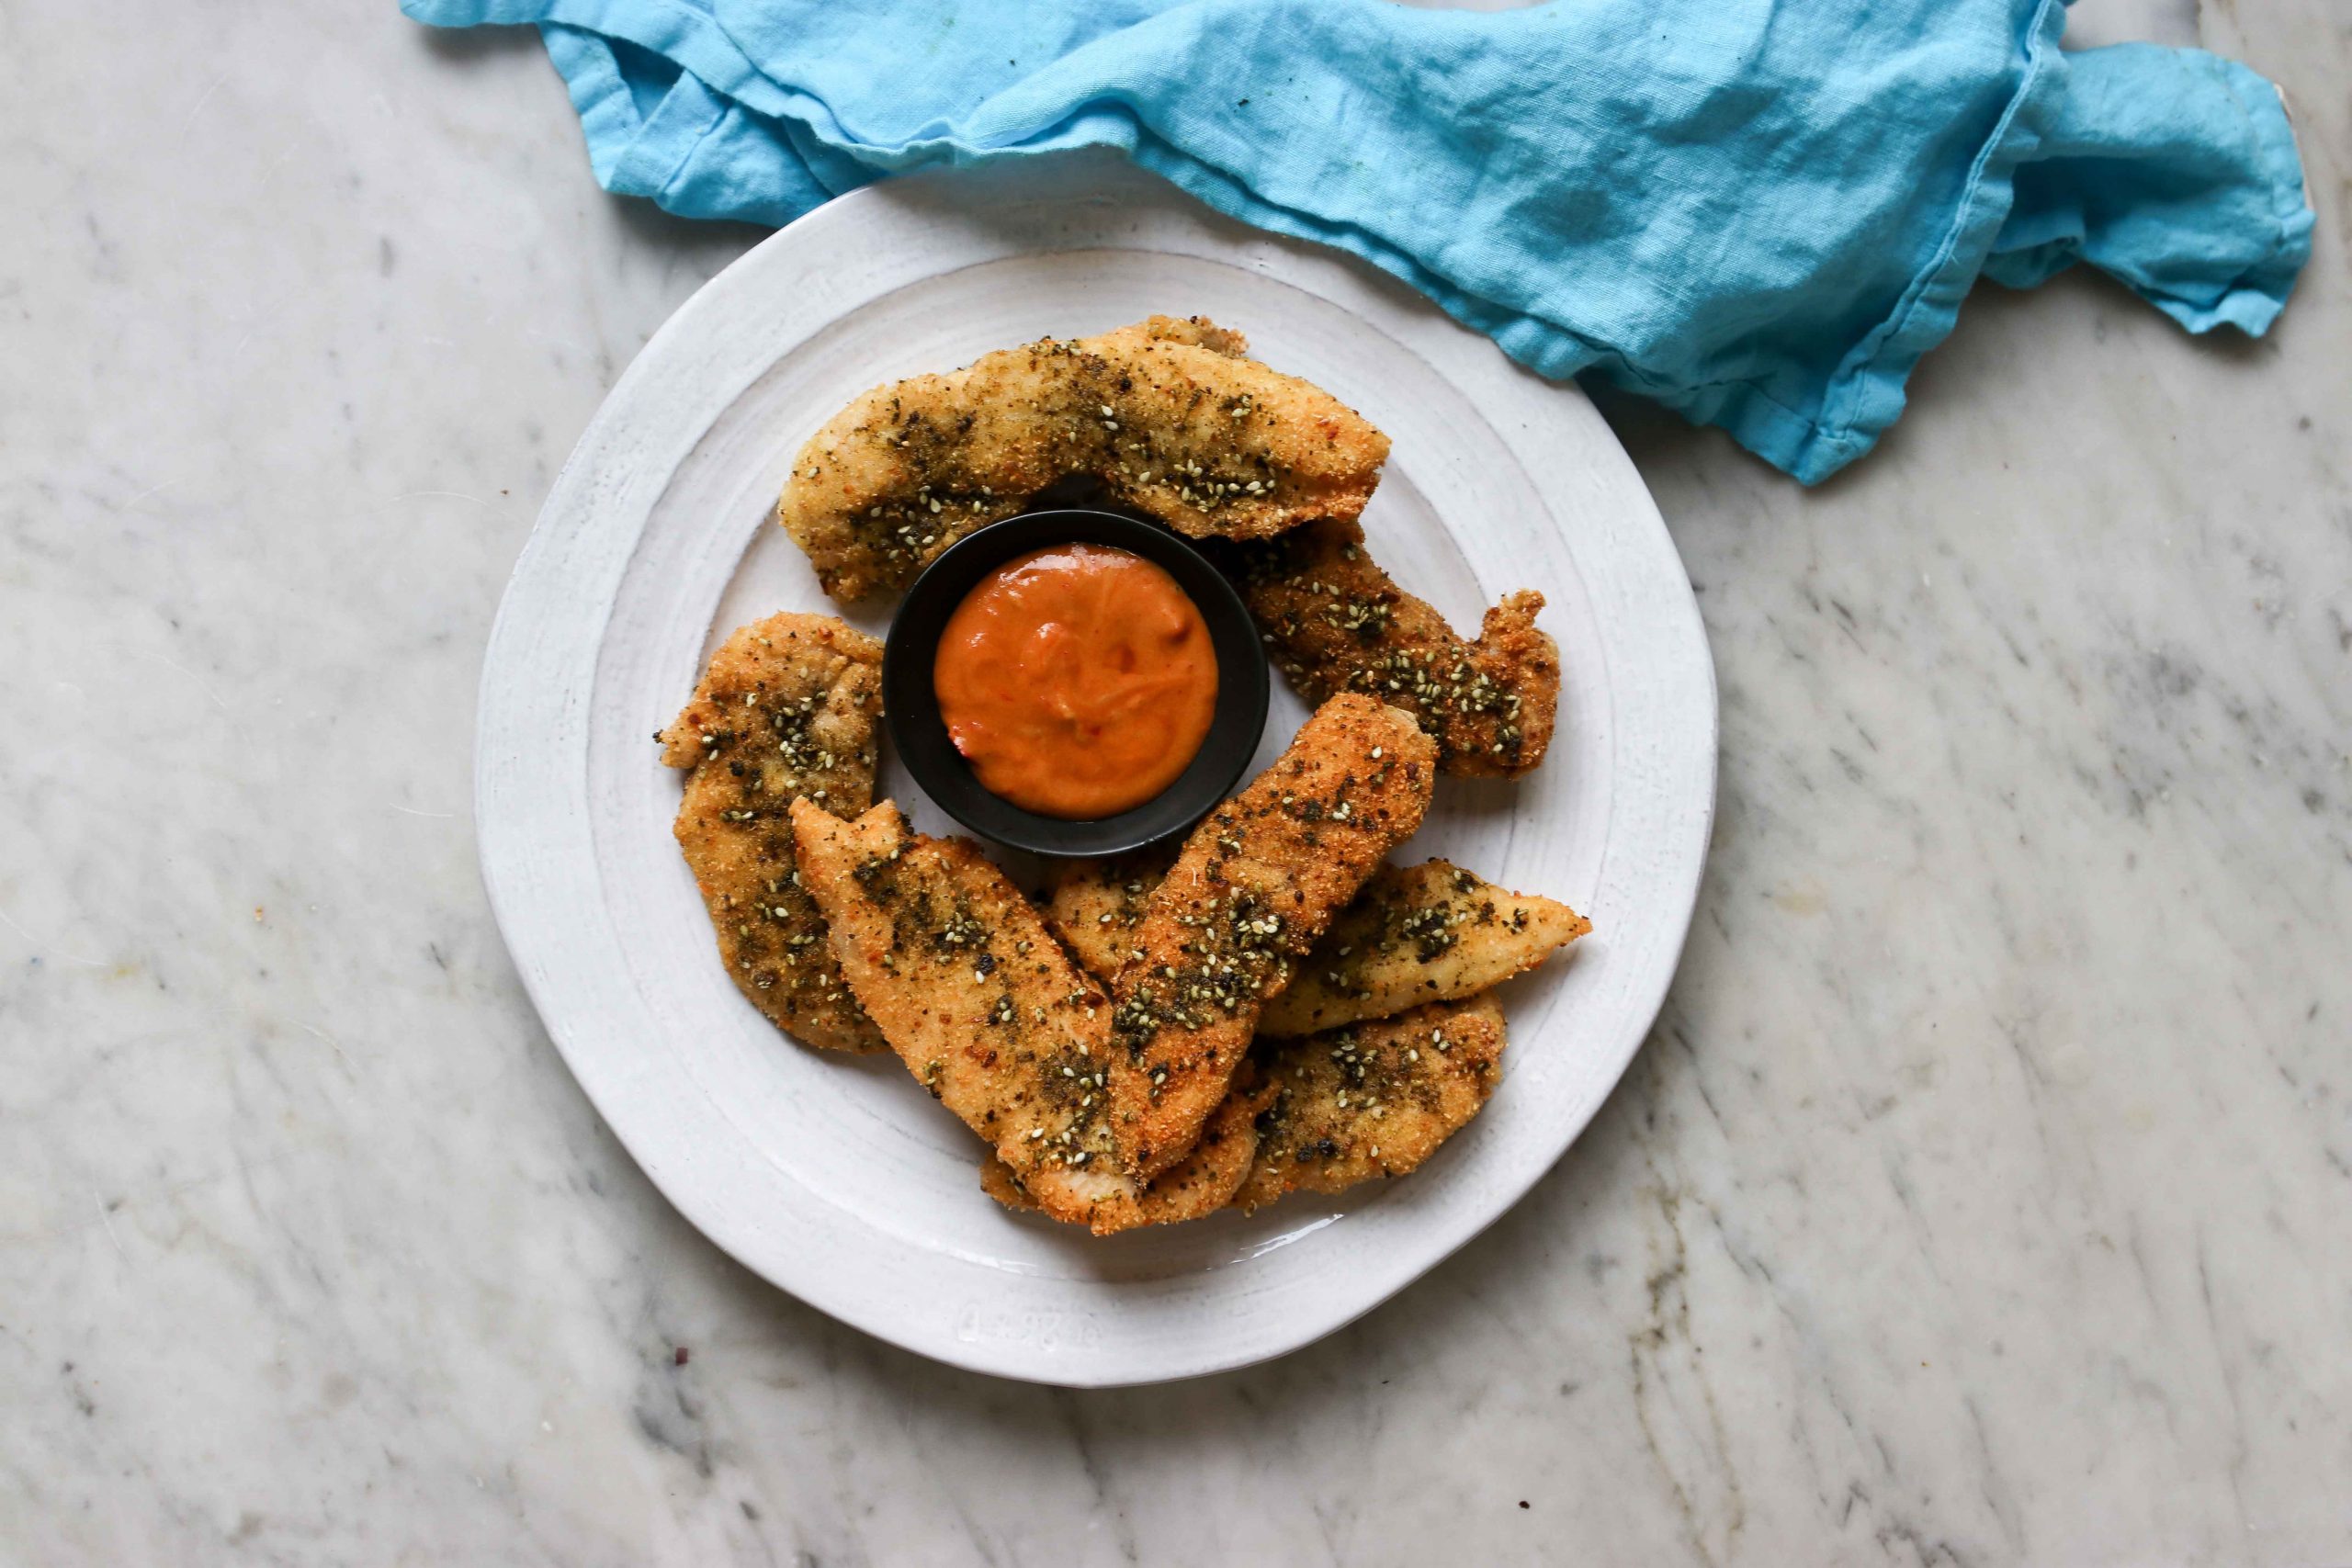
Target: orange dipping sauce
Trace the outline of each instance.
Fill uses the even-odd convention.
[[[1210,729],[1218,689],[1218,671],[1206,626],[1194,604],[1166,570],[1129,551],[1090,543],[1031,551],[997,569],[972,589],[950,616],[936,649],[933,682],[951,740],[989,791],[1035,813],[1064,819],[1095,819],[1142,805],[1173,784],[1194,756]]]

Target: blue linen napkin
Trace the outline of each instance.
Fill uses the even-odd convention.
[[[2130,45],[2062,53],[2060,0],[1568,0],[1498,15],[1422,11],[1357,0],[402,0],[408,15],[436,26],[537,23],[579,110],[597,180],[687,216],[783,223],[870,179],[912,168],[1109,145],[1232,217],[1346,250],[1400,277],[1544,376],[1595,374],[1725,430],[1808,484],[1861,456],[1901,412],[1908,372],[1944,336],[1978,274],[2024,288],[2081,259],[2110,273],[2191,331],[2267,328],[2309,254],[2312,215],[2280,96],[2253,71],[2201,51]]]

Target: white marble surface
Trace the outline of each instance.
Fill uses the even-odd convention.
[[[1657,1034],[1587,1137],[1512,1215],[1408,1293],[1340,1337],[1269,1368],[1164,1390],[1075,1396],[944,1371],[836,1325],[743,1274],[670,1213],[601,1126],[536,1025],[480,896],[468,823],[473,683],[501,581],[562,455],[620,367],[671,309],[755,235],[675,223],[594,191],[560,87],[530,39],[430,39],[390,7],[164,7],[16,0],[1,8],[0,651],[10,733],[0,785],[0,1563],[1487,1562],[2352,1562],[2352,491],[2351,291],[2352,45],[2337,0],[2092,8],[2079,31],[2209,41],[2284,81],[2321,212],[2316,262],[2272,341],[2198,344],[2098,280],[1976,298],[1881,454],[1812,494],[1672,419],[1611,403],[1702,587],[1724,699],[1721,829],[1691,946]]]

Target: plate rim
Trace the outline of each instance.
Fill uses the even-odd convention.
[[[1082,1366],[1027,1339],[978,1339],[914,1329],[906,1319],[878,1321],[813,1271],[783,1269],[747,1254],[684,1169],[639,1144],[608,1082],[584,1064],[572,1006],[535,957],[543,935],[519,871],[536,839],[551,832],[546,801],[514,801],[501,766],[513,715],[532,705],[508,688],[520,668],[515,644],[551,583],[549,558],[588,527],[600,470],[627,451],[627,417],[672,346],[723,301],[724,288],[836,224],[860,223],[886,203],[975,200],[974,181],[1015,182],[1028,200],[1152,205],[1284,258],[1296,270],[1337,272],[1393,297],[1402,286],[1342,254],[1241,226],[1123,161],[1090,152],[978,171],[938,169],[862,188],[830,202],[764,239],[698,288],[653,334],[607,393],[559,471],[504,586],[484,652],[477,705],[474,808],[479,863],[494,919],[541,1025],[605,1124],[668,1201],[714,1245],[778,1289],[861,1331],[937,1361],[997,1376],[1072,1387],[1131,1386],[1216,1374],[1289,1354],[1357,1320],[1438,1266],[1515,1206],[1584,1133],[1648,1035],[1677,972],[1702,884],[1718,788],[1719,700],[1711,649],[1690,579],[1654,500],[1613,432],[1601,428],[1635,508],[1625,519],[1670,573],[1665,610],[1699,684],[1697,706],[1677,721],[1702,720],[1680,737],[1700,797],[1674,861],[1683,874],[1656,890],[1666,911],[1652,933],[1655,951],[1626,993],[1619,1035],[1606,1055],[1605,1082],[1559,1128],[1549,1150],[1493,1188],[1474,1219],[1341,1309],[1233,1354],[1131,1367]],[[558,713],[568,702],[585,714],[588,694],[540,683],[538,693]],[[614,605],[595,604],[591,652],[603,649]],[[582,831],[593,844],[583,765],[579,781]],[[629,518],[627,557],[644,534],[647,517]],[[1585,400],[1574,384],[1542,383],[1565,398]],[[1104,236],[1095,246],[1153,253],[1150,244],[1116,245]],[[1611,750],[1611,787],[1621,782],[1624,761]],[[584,765],[591,739],[583,717],[578,748]],[[587,880],[602,891],[603,867],[592,863]],[[1434,313],[1437,307],[1408,294],[1412,306]]]

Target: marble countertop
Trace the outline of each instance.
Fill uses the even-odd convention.
[[[1336,1337],[1266,1368],[1163,1389],[1075,1395],[945,1371],[842,1327],[744,1273],[671,1212],[603,1127],[538,1028],[482,900],[468,815],[477,665],[504,576],[568,446],[646,336],[755,232],[682,224],[594,188],[561,88],[530,37],[432,38],[390,6],[149,8],[133,27],[62,0],[0,11],[9,221],[0,241],[0,646],[12,731],[0,786],[0,1563],[1194,1562],[2352,1563],[2352,39],[2335,0],[2083,6],[2077,35],[2203,41],[2281,79],[2298,118],[2320,229],[2303,288],[2269,341],[2197,343],[2097,278],[1976,296],[1880,453],[1812,493],[1670,416],[1609,401],[1701,588],[1723,691],[1721,823],[1687,958],[1654,1036],[1589,1134],[1511,1215],[1408,1292]]]

